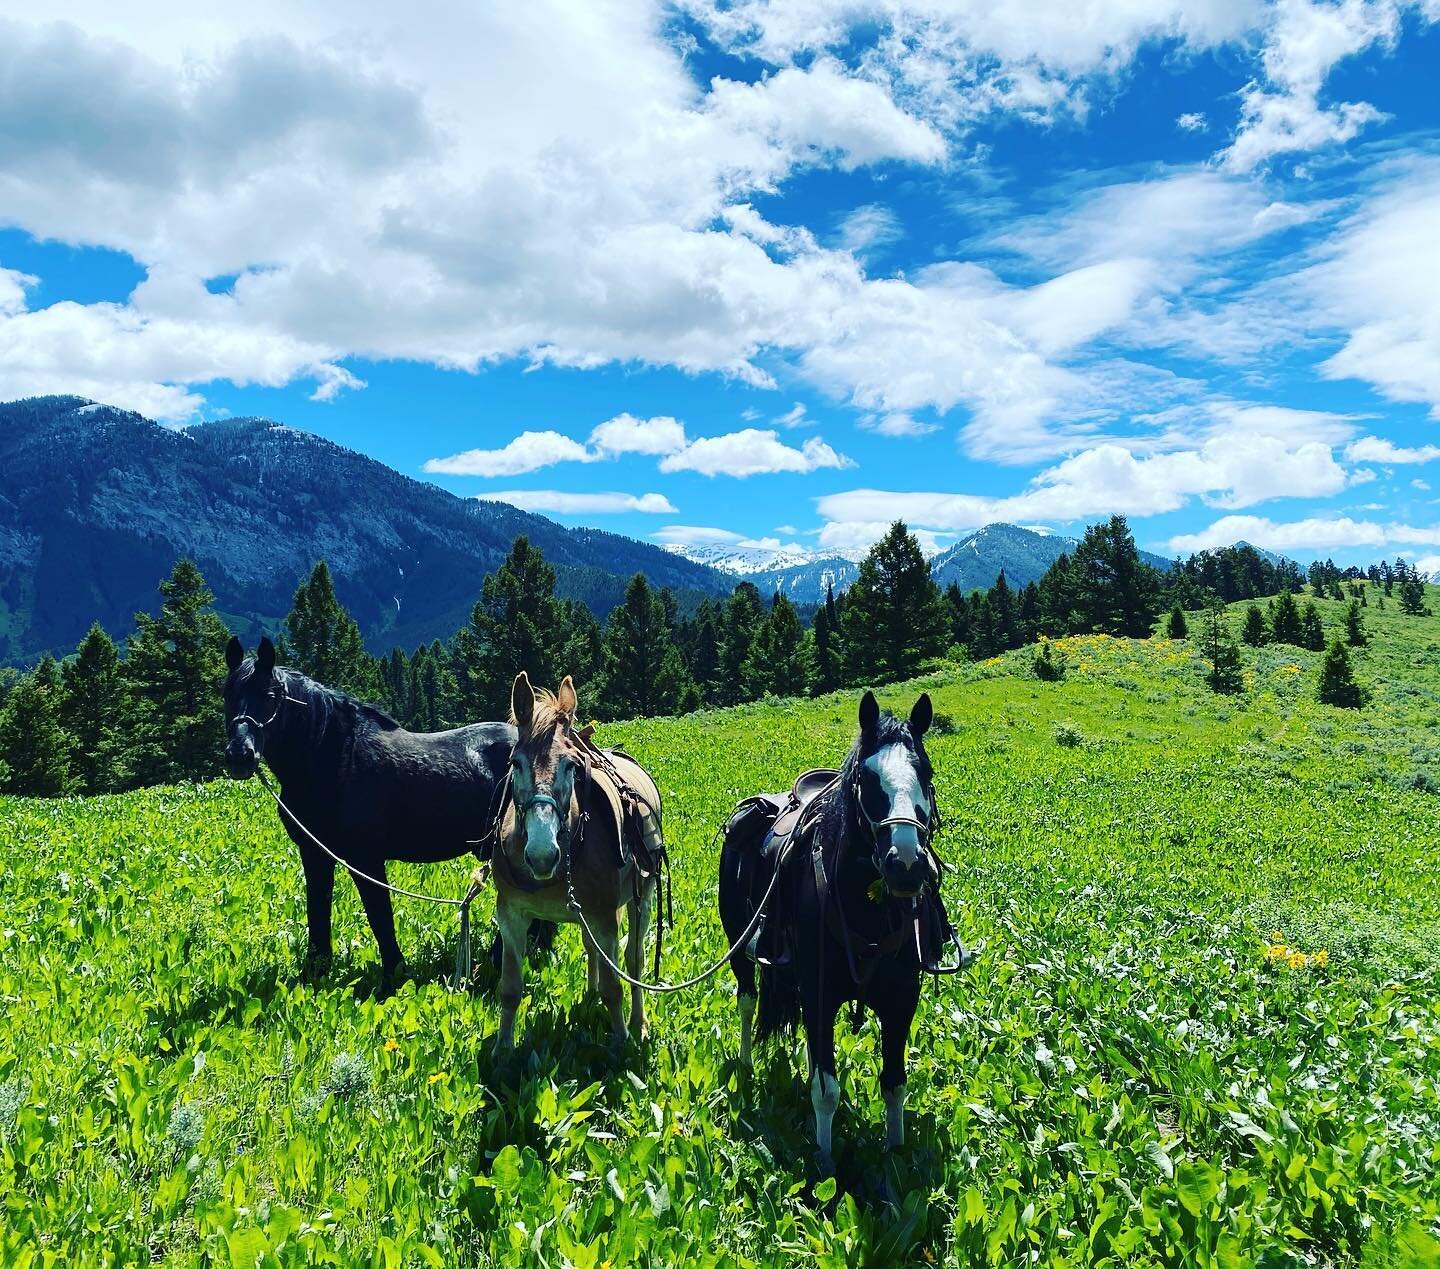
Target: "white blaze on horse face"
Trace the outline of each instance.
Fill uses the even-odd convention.
[[[896,742],[882,747],[864,761],[864,765],[878,780],[888,805],[887,817],[911,817],[927,823],[930,813],[929,801],[910,751],[904,743]],[[891,843],[898,849],[919,850],[919,832],[914,824],[898,823],[891,826]]]

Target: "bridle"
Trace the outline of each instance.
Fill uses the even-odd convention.
[[[227,730],[233,735],[234,729],[242,723],[246,723],[259,733],[263,744],[267,728],[275,724],[286,702],[304,705],[305,701],[289,696],[282,684],[279,695],[275,700],[275,706],[269,718],[262,722],[246,711],[228,719]]]
[[[883,830],[898,825],[909,825],[916,828],[920,853],[933,859],[938,873],[941,866],[938,855],[932,847],[933,834],[942,828],[933,778],[924,785],[930,812],[924,820],[916,815],[890,815],[878,820],[873,819],[866,808],[861,783],[861,772],[858,768],[849,788],[851,800],[858,811],[858,820],[868,830],[872,843],[872,865],[883,877],[882,836]]]

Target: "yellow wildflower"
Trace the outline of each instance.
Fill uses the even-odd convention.
[[[1303,952],[1297,951],[1293,951],[1289,957],[1287,963],[1291,969],[1299,969],[1304,968],[1307,963],[1307,957]]]
[[[1272,942],[1279,943],[1283,941],[1283,934],[1278,930],[1272,930],[1270,937]]]
[[[1328,949],[1322,948],[1315,952],[1311,958],[1313,965],[1318,968],[1324,968],[1328,963]]]
[[[428,1084],[433,1085],[438,1082],[448,1079],[448,1072],[437,1072],[432,1074],[428,1078]]]
[[[388,1053],[397,1051],[399,1048],[398,1042],[392,1037],[387,1039],[383,1047],[383,1051]]]
[[[1267,959],[1273,961],[1285,960],[1290,955],[1290,949],[1282,942],[1265,946],[1265,954]]]

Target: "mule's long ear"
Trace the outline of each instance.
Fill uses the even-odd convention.
[[[910,714],[909,723],[912,736],[916,739],[921,738],[931,725],[933,718],[933,706],[928,693],[923,693],[916,702]]]
[[[511,713],[514,724],[523,732],[529,731],[533,721],[535,702],[535,695],[526,672],[522,670],[516,677],[512,686]]]
[[[868,690],[862,698],[859,708],[859,721],[862,734],[867,734],[874,730],[879,720],[880,708],[873,692]]]
[[[274,669],[276,662],[276,650],[272,641],[267,637],[262,637],[256,653],[256,669],[261,674],[268,674]]]
[[[244,657],[244,648],[238,637],[232,635],[226,647],[226,664],[228,670],[234,671],[242,664]]]
[[[566,675],[559,687],[557,694],[557,704],[561,713],[572,718],[576,715],[578,708],[578,697],[573,682],[572,676]]]

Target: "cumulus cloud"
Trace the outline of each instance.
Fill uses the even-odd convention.
[[[1176,121],[1177,127],[1183,131],[1192,132],[1205,131],[1208,127],[1207,116],[1202,112],[1188,112],[1180,114]]]
[[[39,279],[34,276],[0,266],[0,317],[10,316],[24,311],[27,305],[27,290],[38,284]]]
[[[650,418],[638,418],[628,413],[622,413],[598,425],[591,432],[588,443],[597,453],[608,456],[624,454],[661,455],[673,453],[685,447],[686,437],[683,425],[671,416],[657,416]]]
[[[893,211],[880,204],[869,204],[854,209],[841,220],[837,236],[839,245],[845,250],[860,255],[891,245],[904,236],[900,221]]]
[[[553,430],[523,432],[502,447],[490,450],[474,449],[443,458],[432,458],[424,464],[424,470],[429,473],[491,477],[523,474],[562,462],[595,462],[598,456],[576,441]]]
[[[1350,547],[1380,547],[1390,545],[1440,545],[1440,526],[1418,526],[1353,519],[1346,516],[1312,517],[1284,524],[1254,516],[1226,516],[1197,533],[1177,535],[1169,540],[1170,549],[1177,552],[1190,552],[1230,545],[1240,539],[1273,550],[1304,550]]]
[[[526,511],[571,515],[616,514],[628,512],[655,514],[675,514],[677,510],[664,495],[657,493],[637,495],[619,492],[572,492],[552,490],[510,490],[487,492],[476,496],[482,500],[503,502]]]
[[[807,473],[823,468],[844,468],[855,464],[818,438],[809,438],[798,448],[785,445],[774,430],[743,429],[734,433],[692,441],[685,449],[661,459],[660,469],[665,472],[692,471],[711,477],[722,475],[743,478],[755,475],[784,472]]]
[[[1366,436],[1348,445],[1345,450],[1345,458],[1352,462],[1373,462],[1397,465],[1429,463],[1440,457],[1440,446],[1426,445],[1415,447],[1398,447],[1388,440],[1373,436]]]

